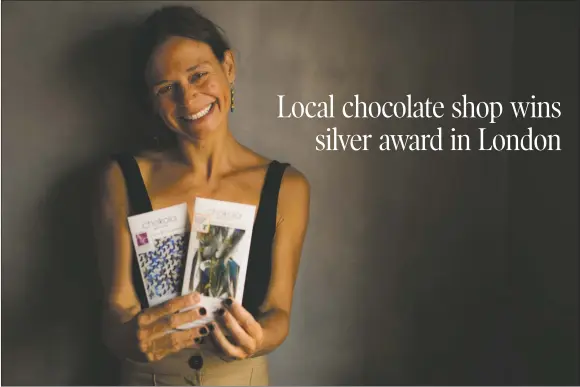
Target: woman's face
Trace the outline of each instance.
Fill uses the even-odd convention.
[[[223,63],[218,60],[208,44],[182,37],[171,37],[155,49],[149,61],[146,73],[146,80],[153,99],[153,105],[156,112],[170,129],[181,135],[191,139],[199,139],[219,130],[225,130],[227,126],[228,112],[231,105],[231,86],[235,78],[235,65],[230,51],[226,52]]]

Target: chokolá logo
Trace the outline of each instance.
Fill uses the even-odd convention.
[[[242,214],[238,212],[233,211],[221,210],[211,210],[211,215],[219,219],[233,219],[238,220],[242,218]]]
[[[160,226],[165,226],[170,223],[177,221],[177,217],[175,216],[167,216],[169,217],[162,218],[158,218],[158,219],[145,222],[142,224],[142,228],[146,229],[152,227],[156,228]]]

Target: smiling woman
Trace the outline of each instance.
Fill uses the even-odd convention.
[[[224,59],[220,62],[213,53],[211,48],[206,44],[184,37],[175,36],[169,38],[154,50],[146,72],[146,78],[152,89],[154,107],[169,129],[191,140],[202,139],[222,126],[226,125],[231,92],[233,88],[234,74],[234,61],[230,51],[224,53]]]
[[[98,221],[99,250],[106,301],[104,328],[105,341],[122,362],[124,385],[259,385],[268,383],[267,363],[264,356],[278,347],[288,335],[293,292],[309,216],[309,186],[305,176],[287,164],[268,159],[243,146],[233,137],[228,124],[233,107],[234,83],[236,74],[235,59],[226,40],[213,23],[190,7],[172,6],[157,10],[144,22],[135,41],[132,74],[137,97],[159,120],[158,134],[172,140],[164,146],[135,155],[120,155],[103,172]],[[139,278],[127,223],[127,216],[186,202],[191,218],[196,196],[255,205],[257,209],[251,244],[243,305],[226,299],[217,322],[187,330],[176,331],[172,329],[207,315],[205,308],[196,307],[184,313],[180,310],[199,303],[198,293],[179,297],[159,306],[148,307]]]

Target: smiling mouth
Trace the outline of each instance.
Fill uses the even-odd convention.
[[[181,119],[191,122],[192,121],[198,120],[203,117],[207,115],[211,110],[215,104],[215,102],[213,102],[199,112],[192,115],[186,116],[182,116]]]

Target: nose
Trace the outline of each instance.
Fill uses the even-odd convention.
[[[181,85],[178,89],[177,97],[176,95],[178,105],[184,107],[188,107],[194,100],[198,93],[197,88],[193,85],[187,83]]]

